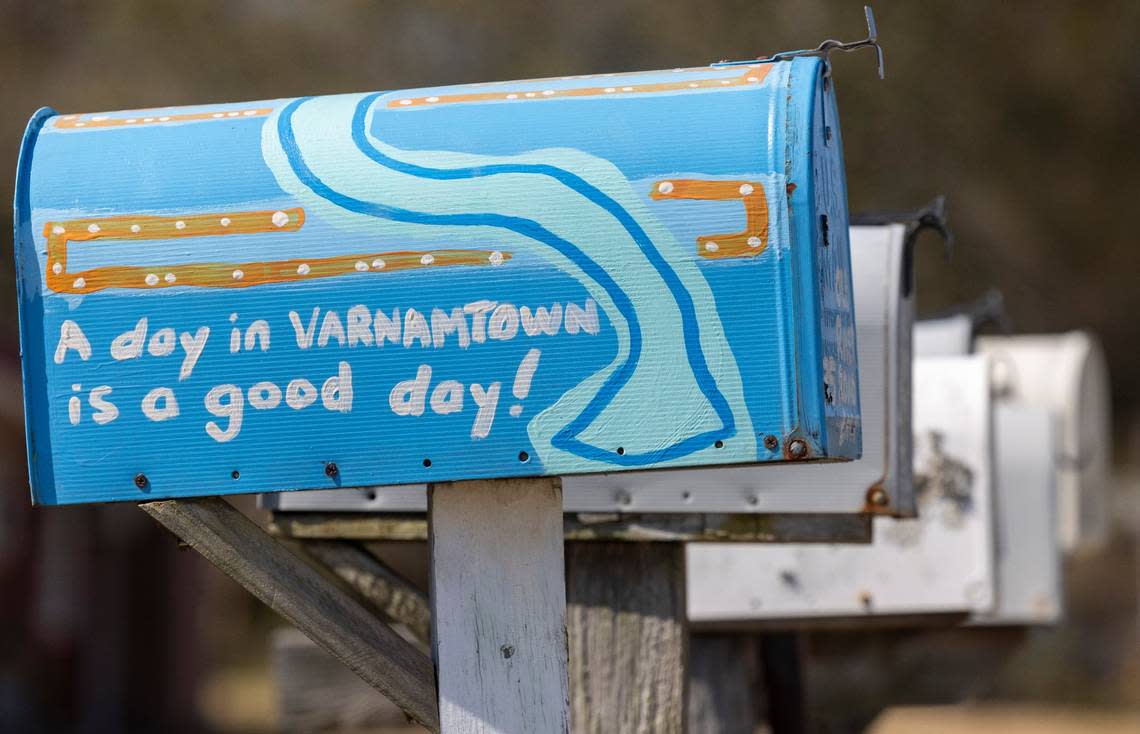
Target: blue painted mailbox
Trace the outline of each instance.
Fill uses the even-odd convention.
[[[31,485],[35,502],[53,504],[331,487],[859,456],[860,434],[843,160],[834,97],[818,58],[210,106],[74,115],[42,110],[31,121],[21,154],[16,200],[16,247]]]

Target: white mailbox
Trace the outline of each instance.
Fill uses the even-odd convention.
[[[874,539],[870,545],[796,544],[690,544],[688,551],[688,608],[691,621],[697,624],[947,613],[975,613],[993,610],[995,599],[993,528],[991,405],[988,360],[983,355],[919,359],[914,363],[914,480],[918,509],[917,519],[874,518]]]
[[[1056,335],[1010,336],[988,336],[976,338],[975,351],[990,356],[994,371],[995,391],[1002,400],[1033,404],[1049,409],[1055,422],[1057,449],[1054,462],[1057,488],[1057,528],[1062,548],[1068,553],[1099,547],[1108,535],[1111,499],[1112,441],[1109,381],[1103,353],[1096,338],[1083,331]]]
[[[912,515],[915,507],[911,495],[909,442],[897,438],[910,435],[910,345],[913,328],[913,298],[904,292],[905,226],[897,225],[851,227],[852,271],[864,454],[856,461],[832,464],[726,467],[568,476],[563,479],[564,504],[566,512],[679,513],[815,513],[854,514],[870,509],[880,513]],[[284,493],[263,495],[262,506],[279,511],[338,512],[425,512],[426,493],[424,484]]]

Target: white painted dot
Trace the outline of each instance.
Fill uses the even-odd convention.
[[[242,270],[238,269],[233,271],[232,276],[234,280],[242,280],[244,274]]]
[[[130,231],[133,233],[138,233],[142,230],[141,229],[140,225],[136,224],[132,224],[130,227]]]
[[[705,247],[706,251],[715,252],[719,250],[719,246],[716,242],[710,241],[705,243]]]
[[[65,115],[64,114],[63,119],[68,120],[74,120],[79,115]]]
[[[507,95],[506,94],[506,99],[510,100],[514,100],[518,98],[517,94],[512,93]]]
[[[379,258],[375,258],[372,263],[372,268],[378,270],[383,269],[386,265],[385,261]]]
[[[757,248],[761,246],[762,242],[761,238],[757,236],[750,236],[747,240],[748,245],[753,248]]]
[[[678,73],[683,71],[683,69],[681,68],[676,68],[672,69],[673,74],[674,73]]]
[[[426,98],[426,101],[430,103],[438,102],[439,98],[436,96],[431,96]]]
[[[612,87],[606,87],[604,90],[605,93],[612,93],[616,92],[616,88]]]
[[[356,270],[360,272],[366,272],[369,268],[367,263],[363,261],[357,261],[354,266]]]
[[[489,262],[495,266],[501,265],[504,260],[503,254],[499,251],[493,251],[488,257]]]
[[[88,232],[94,234],[100,232],[100,228],[98,224],[94,223],[90,223],[87,228]]]
[[[83,127],[85,127],[86,123],[80,122],[79,123],[75,123],[74,126],[78,128]]]
[[[306,275],[310,273],[310,266],[305,263],[301,263],[297,268],[297,273],[300,275]]]
[[[430,254],[424,254],[420,259],[421,264],[426,265],[430,265],[435,262],[435,257],[429,253]]]
[[[86,286],[86,282],[84,278],[80,277],[73,282],[73,288],[83,288]]]
[[[257,114],[257,110],[247,110],[243,112],[242,113],[243,116],[252,116]]]
[[[240,113],[236,111],[232,111],[227,113],[227,117],[235,117],[239,116]]]
[[[520,417],[522,410],[522,405],[516,404],[509,407],[509,414],[513,417]]]
[[[412,104],[412,100],[408,99],[403,99],[399,101],[399,104],[405,106],[410,105]]]
[[[186,223],[182,220],[177,220],[174,225],[177,230],[181,230],[185,229],[186,225]]]
[[[722,85],[727,85],[731,84],[731,81],[729,80],[721,80],[720,83]]]
[[[158,275],[152,273],[151,274],[147,274],[144,280],[147,285],[152,286],[156,285],[159,281]]]
[[[671,193],[674,189],[674,184],[669,181],[662,181],[658,186],[658,190],[660,193],[667,194]]]
[[[52,233],[56,235],[64,234],[65,228],[59,225],[55,225],[52,229]]]
[[[633,91],[633,87],[631,86],[624,86],[626,87],[622,87],[622,91],[627,92]]]
[[[536,93],[532,92],[527,92],[526,94],[525,92],[525,97],[530,98],[536,97]]]
[[[284,211],[277,211],[270,217],[273,224],[278,227],[282,227],[289,223],[289,217]]]
[[[157,119],[161,122],[165,122],[170,121],[171,117],[169,116],[162,116]]]
[[[151,117],[146,117],[148,118],[143,118],[143,122],[148,123],[154,122],[155,118]]]
[[[697,88],[699,85],[696,83],[691,83],[687,86],[689,86],[689,88]]]
[[[751,83],[754,83],[759,82],[759,78],[749,76],[746,80]]]
[[[219,224],[223,227],[228,227],[231,223],[231,219],[227,217],[223,217],[219,220]]]
[[[739,187],[739,193],[743,196],[747,196],[753,193],[754,189],[752,185],[745,183]]]
[[[61,273],[63,269],[62,263],[58,262],[55,262],[52,267],[52,271],[57,275]]]
[[[130,118],[124,121],[128,124],[133,124],[137,122],[137,119],[133,118]]]
[[[545,90],[541,93],[545,96],[550,96],[555,94],[555,90]]]
[[[106,117],[108,116],[98,115],[100,116],[93,116],[91,119],[92,121],[99,122],[105,121],[110,118]]]
[[[210,116],[213,118],[223,118],[225,114],[221,113],[214,113]]]
[[[172,283],[176,282],[176,277],[174,273],[167,273],[164,277],[165,282],[173,284]]]

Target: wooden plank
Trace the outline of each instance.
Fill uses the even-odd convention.
[[[407,713],[411,718],[438,732],[439,726],[432,661],[374,616],[346,592],[329,582],[315,569],[284,548],[233,507],[217,497],[144,503],[139,506],[225,573],[305,633]]]
[[[571,720],[574,733],[671,734],[683,732],[686,723],[687,637],[685,598],[684,547],[676,543],[567,543],[567,609],[571,686]]]
[[[358,546],[350,543],[338,541],[315,541],[302,544],[301,549],[363,596],[387,621],[404,625],[417,640],[426,645],[430,644],[430,609],[427,596],[387,567],[374,556]]]
[[[815,514],[657,514],[575,513],[565,515],[564,533],[567,540],[715,542],[790,543],[806,542],[867,543],[871,541],[871,518],[865,515]],[[370,514],[354,512],[275,512],[271,532],[278,535],[306,540],[319,539],[421,541],[428,538],[426,516],[412,513]]]
[[[270,639],[270,666],[276,689],[277,709],[277,730],[285,734],[310,734],[314,732],[369,732],[403,729],[407,718],[400,709],[300,632],[289,626],[273,630]],[[410,730],[403,730],[403,734],[415,734]]]
[[[690,636],[688,734],[752,734],[759,725],[762,706],[760,660],[756,636],[747,634],[695,634]]]
[[[432,622],[434,652],[438,670],[440,724],[443,734],[478,732],[560,733],[568,731],[566,620],[561,489],[556,479],[529,479],[472,481],[433,485],[429,489]]]

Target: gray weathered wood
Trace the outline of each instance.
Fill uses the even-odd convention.
[[[556,479],[540,478],[457,482],[430,486],[429,495],[433,647],[437,664],[441,731],[445,734],[500,732],[507,734],[559,734],[568,730],[566,614],[561,489]]]
[[[433,671],[430,660],[368,611],[364,606],[285,548],[221,498],[212,497],[184,500],[170,500],[144,503],[139,506],[221,570],[292,623],[405,711],[408,715],[436,732],[439,726]]]
[[[687,639],[685,597],[684,546],[678,543],[575,542],[567,544],[567,612],[570,653],[571,720],[574,733],[677,734],[684,731],[686,719],[687,671]]]
[[[270,639],[270,665],[277,692],[277,730],[285,734],[311,734],[315,732],[336,732],[342,734],[353,732],[400,730],[406,734],[413,734],[413,730],[406,729],[406,717],[400,709],[300,632],[289,626],[273,630]],[[416,727],[415,732],[424,731]]]
[[[426,645],[430,645],[430,609],[427,596],[389,569],[374,556],[355,544],[337,541],[313,541],[302,544],[301,549],[363,596],[388,621],[404,625],[417,639]]]
[[[752,734],[759,726],[763,707],[761,691],[760,655],[755,635],[745,634],[694,634],[690,636],[688,734]]]
[[[575,513],[565,515],[565,540],[714,542],[783,543],[869,543],[871,539],[871,518],[866,515],[811,514],[801,515],[771,514],[662,514]],[[277,511],[270,529],[274,534],[301,540],[334,539],[365,541],[421,541],[427,538],[427,524],[425,515],[410,513],[312,512]]]

